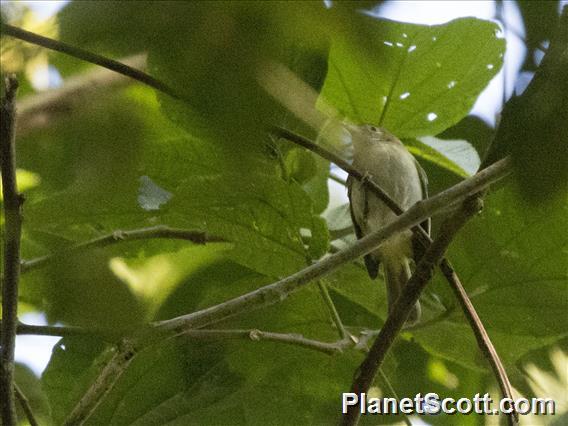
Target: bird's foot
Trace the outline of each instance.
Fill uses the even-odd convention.
[[[369,182],[372,182],[373,178],[373,177],[367,170],[363,175],[361,179],[361,183],[364,185]]]

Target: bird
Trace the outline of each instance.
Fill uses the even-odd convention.
[[[418,162],[397,137],[385,129],[371,124],[355,125],[346,123],[345,127],[350,132],[353,149],[353,167],[364,174],[364,179],[371,179],[385,191],[402,209],[406,210],[419,201],[427,198],[427,175]],[[413,232],[409,229],[394,235],[385,241],[375,250],[364,257],[365,266],[371,279],[377,279],[380,264],[383,264],[383,274],[386,285],[388,309],[389,314],[411,275],[411,263],[417,264],[422,251],[413,237]],[[347,185],[351,217],[356,235],[359,239],[383,227],[394,220],[397,216],[388,206],[366,187],[363,182],[354,178],[350,175],[347,180]],[[413,325],[419,321],[422,311],[418,300],[408,316],[406,326]],[[420,225],[430,235],[430,219]]]

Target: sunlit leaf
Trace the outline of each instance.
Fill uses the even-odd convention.
[[[432,137],[424,137],[419,139],[405,140],[405,144],[412,154],[420,158],[430,161],[438,166],[451,171],[462,177],[468,177],[474,174],[478,169],[480,162],[479,156],[473,147],[467,141],[461,140],[445,140]]]
[[[442,25],[431,26],[410,24],[377,19],[367,16],[360,18],[360,24],[368,29],[369,39],[350,38],[343,35],[334,39],[329,58],[329,70],[321,95],[323,100],[329,103],[343,115],[356,122],[373,123],[385,127],[401,138],[406,138],[436,134],[456,123],[467,114],[481,91],[501,68],[505,43],[497,24],[472,18],[461,18]]]

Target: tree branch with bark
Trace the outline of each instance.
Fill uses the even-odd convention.
[[[203,328],[243,313],[255,310],[282,302],[291,294],[311,282],[337,269],[344,264],[376,249],[380,244],[393,235],[418,224],[447,207],[483,190],[508,175],[510,168],[510,160],[504,159],[491,166],[472,177],[430,198],[418,203],[405,212],[387,226],[363,238],[352,245],[303,269],[281,280],[217,305],[185,315],[151,324],[122,339],[117,350],[88,390],[72,411],[66,421],[68,425],[79,424],[88,418],[108,393],[139,352],[150,346],[173,336],[184,334],[188,331]]]
[[[0,339],[1,352],[0,381],[0,392],[2,424],[9,426],[15,425],[17,421],[15,407],[14,379],[15,365],[14,357],[18,302],[18,290],[20,274],[20,250],[22,223],[22,214],[21,210],[24,199],[18,192],[16,178],[15,121],[15,101],[18,84],[16,77],[12,75],[5,78],[5,95],[1,102],[0,129],[0,168],[2,180],[3,206],[4,210],[3,236],[3,268],[1,280],[2,288],[2,325]]]

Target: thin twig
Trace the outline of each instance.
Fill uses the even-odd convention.
[[[512,398],[511,386],[504,367],[485,329],[458,276],[447,259],[443,258],[439,265],[442,272],[458,300],[466,318],[470,325],[477,340],[479,348],[490,364],[500,388],[503,398]],[[275,127],[271,130],[277,135],[289,140],[313,152],[338,166],[362,183],[389,207],[395,214],[400,215],[402,210],[394,200],[371,179],[363,179],[364,175],[340,157],[321,146],[314,143],[308,139],[282,128]],[[427,249],[433,241],[421,226],[416,226],[412,229],[421,244]]]
[[[339,229],[331,230],[330,231],[330,237],[332,241],[340,239],[353,234],[353,230],[352,225],[348,227]]]
[[[122,330],[118,329],[108,330],[104,329],[92,329],[75,326],[51,326],[31,325],[19,322],[17,326],[17,335],[32,335],[47,336],[70,337],[85,336],[96,337],[112,344],[122,337],[133,332],[132,328]]]
[[[179,336],[186,336],[195,339],[247,339],[251,341],[270,341],[284,343],[304,347],[328,354],[333,354],[341,352],[346,348],[350,346],[355,346],[352,340],[346,338],[330,343],[306,338],[300,334],[292,333],[279,333],[257,330],[259,329],[230,329],[226,330],[208,329],[201,329],[197,330],[187,330]],[[115,341],[121,337],[120,333],[113,330],[95,330],[74,326],[42,326],[25,324],[19,323],[17,329],[17,335],[33,335],[67,337],[86,336],[92,336],[101,337],[108,341]],[[126,334],[122,332],[122,337]]]
[[[330,355],[340,353],[346,348],[354,345],[350,339],[342,339],[332,343],[325,342],[312,339],[308,339],[299,334],[291,333],[279,333],[263,331],[257,329],[239,330],[235,329],[231,330],[225,330],[206,329],[202,330],[187,330],[181,335],[197,339],[244,339],[252,341],[268,341],[288,344],[310,349]]]
[[[1,103],[0,156],[0,166],[2,181],[5,232],[4,237],[4,271],[2,279],[2,326],[0,339],[1,351],[0,384],[1,412],[2,424],[10,426],[15,425],[17,421],[15,408],[14,389],[14,375],[15,365],[14,358],[18,300],[18,289],[20,270],[20,246],[22,219],[21,212],[23,197],[17,192],[15,148],[15,97],[18,86],[18,82],[15,76],[11,75],[5,79],[5,95]]]
[[[347,338],[348,334],[345,328],[333,301],[329,293],[328,288],[326,284],[323,280],[318,280],[317,283],[322,297],[327,307],[333,322],[335,326],[338,331],[341,338],[343,339]]]
[[[156,323],[121,341],[114,355],[73,410],[65,423],[70,425],[79,424],[88,418],[112,388],[121,375],[128,367],[133,358],[144,348],[175,335],[181,334],[189,330],[202,328],[229,318],[244,312],[248,312],[283,301],[291,294],[313,280],[320,278],[338,268],[342,265],[376,249],[381,243],[396,233],[420,223],[440,210],[484,189],[507,175],[510,169],[510,160],[504,159],[473,176],[434,196],[416,204],[391,223],[359,240],[351,246],[344,249],[311,265],[304,269],[281,280],[217,305],[189,314]]]
[[[454,312],[455,308],[452,306],[447,308],[441,313],[434,317],[428,320],[419,322],[412,325],[405,326],[405,331],[413,331],[426,328],[439,323],[444,320],[449,318]]]
[[[387,389],[396,400],[400,400],[401,399],[398,395],[396,391],[388,378],[384,372],[382,368],[378,368],[378,373],[381,378],[385,384],[387,388]],[[407,426],[412,426],[412,422],[411,422],[407,413],[403,411],[403,417],[404,421]]]
[[[70,56],[108,69],[138,81],[176,99],[183,99],[183,97],[172,88],[161,81],[141,71],[119,62],[94,53],[84,49],[31,32],[3,23],[1,27],[1,33],[24,41],[66,54]]]
[[[496,350],[491,341],[485,328],[477,325],[482,323],[457,274],[448,260],[444,259],[440,264],[440,268],[445,277],[451,276],[456,285],[451,286],[464,312],[468,312],[465,316],[469,322],[477,341],[478,345],[486,359],[488,360],[496,378],[500,389],[503,396],[512,399],[512,392],[511,385],[503,365],[501,362]],[[515,424],[518,420],[518,413],[514,410],[508,417],[509,424]]]
[[[443,223],[439,236],[433,242],[417,265],[416,270],[404,288],[367,356],[358,369],[352,385],[351,391],[359,395],[367,393],[387,353],[404,324],[412,307],[419,298],[420,294],[432,277],[435,266],[441,259],[456,234],[470,218],[480,210],[482,205],[480,198],[474,196],[466,201],[463,208]],[[348,407],[347,412],[342,418],[341,425],[356,425],[360,416],[360,403]]]
[[[44,266],[58,256],[65,255],[76,252],[80,252],[91,249],[104,247],[124,241],[129,241],[151,239],[178,239],[190,241],[196,244],[204,244],[208,242],[223,242],[227,241],[219,237],[209,235],[205,232],[201,231],[172,228],[166,226],[160,225],[158,226],[124,231],[118,230],[106,235],[84,242],[73,245],[56,253],[21,262],[21,267],[22,273]]]
[[[30,426],[38,426],[39,424],[36,420],[28,400],[26,396],[16,384],[14,384],[14,388],[16,397],[29,422]]]

